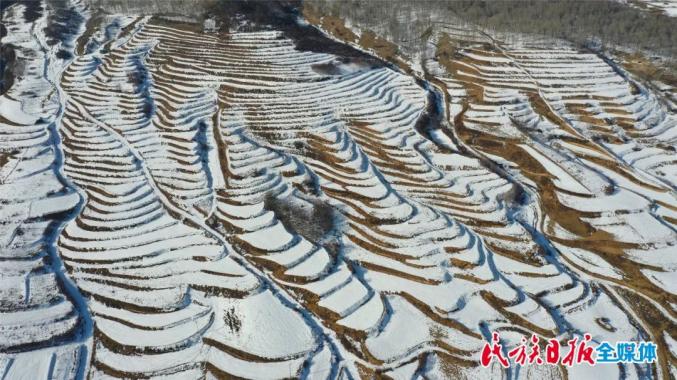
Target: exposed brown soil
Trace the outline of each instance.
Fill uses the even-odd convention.
[[[670,63],[664,64],[657,61],[653,61],[641,53],[634,53],[630,54],[621,52],[614,53],[620,58],[620,64],[627,70],[642,79],[649,82],[654,81],[659,81],[669,85],[674,89],[677,88],[677,80],[676,67],[677,63]]]

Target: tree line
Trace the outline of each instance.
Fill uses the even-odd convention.
[[[647,51],[673,59],[677,58],[677,20],[664,14],[635,8],[617,1],[605,0],[594,1],[566,0],[519,0],[505,1],[459,0],[454,1],[442,0],[413,1],[405,0],[304,0],[308,5],[318,8],[321,12],[348,19],[362,27],[376,30],[394,38],[393,43],[408,43],[413,35],[418,36],[436,23],[468,23],[476,25],[485,30],[502,33],[519,33],[534,34],[563,39],[580,44],[585,44],[592,40],[598,41],[607,46],[618,47]]]

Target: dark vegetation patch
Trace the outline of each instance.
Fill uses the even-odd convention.
[[[28,22],[33,22],[42,16],[43,9],[41,1],[31,0],[24,0],[22,1],[17,1],[17,3],[21,3],[25,6],[24,15],[24,19]]]
[[[15,68],[15,56],[14,47],[10,44],[0,44],[0,95],[4,94],[12,85],[14,80],[15,72],[20,71]],[[15,4],[20,4],[25,6],[23,16],[27,23],[34,21],[41,16],[42,12],[41,2],[35,1],[0,0],[0,16],[3,16],[6,9]],[[7,34],[7,29],[2,23],[4,17],[0,17],[0,39],[4,38]]]
[[[0,44],[0,96],[8,91],[11,87],[16,76],[23,71],[23,67],[17,67],[16,56],[14,48],[11,44]],[[18,0],[0,0],[0,16],[4,16],[4,11],[14,4],[24,6],[23,17],[26,23],[33,22],[42,16],[43,9],[40,1],[30,0],[16,1]],[[4,17],[0,17],[0,39],[4,38],[7,34],[7,28],[2,23]]]
[[[74,55],[70,52],[66,50],[61,49],[56,53],[56,57],[62,59],[67,60],[72,58],[73,56]]]
[[[329,204],[319,199],[315,198],[301,200],[292,196],[284,198],[279,198],[269,193],[264,200],[264,205],[266,209],[274,212],[276,216],[288,230],[296,232],[314,244],[327,247],[329,245],[336,243],[334,237],[337,233],[339,226],[340,220],[338,212]]]
[[[192,19],[196,22],[201,21],[200,17],[216,0],[85,0],[92,9],[110,14],[119,14],[135,16],[142,16],[147,15],[181,17],[187,20]]]
[[[416,44],[420,38],[430,34],[430,28],[441,22],[448,22],[453,19],[466,21],[492,31],[536,34],[564,39],[584,45],[593,37],[597,38],[604,44],[647,50],[677,59],[677,30],[674,19],[662,13],[644,11],[615,1],[535,0],[493,1],[471,0],[446,1],[436,0],[414,2],[402,0],[378,1],[354,0],[305,0],[324,14],[350,20],[364,30],[376,28],[384,31],[389,40],[400,45]]]
[[[314,71],[320,74],[325,75],[340,75],[341,71],[338,65],[337,65],[333,62],[327,62],[329,63],[325,63],[315,64],[311,66]]]
[[[23,17],[26,22],[32,22],[36,20],[41,16],[43,11],[41,2],[36,0],[0,0],[0,15],[4,14],[4,10],[15,4],[20,4],[24,6],[24,10]]]
[[[210,147],[208,135],[208,128],[210,128],[204,120],[199,120],[196,125],[197,127],[197,131],[193,139],[197,145],[195,149],[196,153],[199,157],[200,161],[200,164],[202,168],[202,172],[206,174],[207,178],[207,187],[212,189],[213,183],[213,175],[209,167],[209,156]]]
[[[155,14],[151,19],[151,24],[158,25],[170,28],[179,28],[183,30],[199,33],[203,31],[202,20],[204,18],[196,16],[194,21],[188,21],[180,19],[175,19],[175,14],[163,14],[159,15]]]
[[[310,66],[313,70],[319,74],[326,75],[340,75],[344,74],[348,70],[342,65],[352,65],[356,67],[355,71],[356,70],[365,70],[371,67],[368,62],[365,62],[361,59],[357,58],[353,59],[342,57],[337,57],[335,60],[325,63],[314,64]]]
[[[107,24],[106,23],[106,19],[98,9],[94,15],[87,22],[85,28],[85,32],[78,37],[75,43],[75,51],[79,53],[89,54],[94,52],[101,48],[102,44],[112,41],[116,35],[122,28],[117,19]],[[94,33],[101,25],[105,25],[103,30],[104,32],[104,37],[102,41],[100,41],[93,37]]]
[[[0,47],[0,95],[4,94],[13,84],[15,60],[16,56],[12,44],[3,44]],[[4,37],[5,33],[5,29],[3,25],[0,24],[0,38]]]
[[[231,332],[238,333],[241,329],[242,323],[233,306],[225,311],[224,318],[224,322],[229,328]]]
[[[80,26],[85,20],[83,16],[74,9],[70,7],[67,1],[63,0],[55,0],[48,3],[54,9],[49,14],[47,26],[43,29],[47,38],[47,44],[52,46],[60,42],[69,42],[77,36]]]
[[[134,69],[128,76],[128,78],[135,87],[135,91],[140,94],[143,100],[141,111],[146,119],[150,119],[155,109],[153,97],[151,93],[151,88],[150,75],[142,60],[143,55],[144,56],[143,52],[139,52],[130,59],[134,68]]]
[[[4,151],[0,150],[0,169],[8,163],[10,159],[13,159],[20,153],[19,150],[14,150],[8,151]]]
[[[640,49],[645,49],[673,56],[677,56],[677,32],[675,32],[675,21],[666,15],[646,12],[615,1],[583,1],[563,0],[551,1],[521,0],[508,2],[492,1],[465,0],[452,2],[448,7],[461,18],[477,24],[483,27],[500,31],[512,31],[538,34],[560,38],[583,44],[593,35],[606,43]]]
[[[224,30],[231,28],[236,28],[243,31],[266,30],[278,30],[283,32],[286,37],[295,41],[297,50],[332,54],[346,58],[358,59],[375,67],[380,67],[387,64],[367,54],[341,43],[329,39],[322,33],[312,26],[299,23],[302,18],[301,13],[301,1],[296,0],[286,1],[226,0],[217,0],[208,9],[208,14],[214,17]]]
[[[2,0],[4,1],[0,1],[0,12],[3,12],[1,15],[4,15],[4,11],[6,9],[10,6],[18,2],[15,0]],[[1,22],[1,18],[0,20]]]

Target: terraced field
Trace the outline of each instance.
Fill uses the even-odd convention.
[[[668,378],[677,376],[676,311],[677,230],[677,119],[663,98],[608,60],[558,41],[535,38],[512,40],[449,21],[430,32],[422,62],[385,54],[360,30],[330,29],[322,16],[280,12],[294,22],[263,22],[249,13],[221,32],[203,31],[202,25],[151,15],[104,13],[76,0],[66,4],[13,4],[3,10],[4,43],[13,47],[12,83],[0,99],[0,378],[404,378]],[[480,367],[480,351],[495,331],[508,348],[533,334],[563,342],[589,332],[595,342],[651,340],[659,346],[657,364],[585,366]]]

